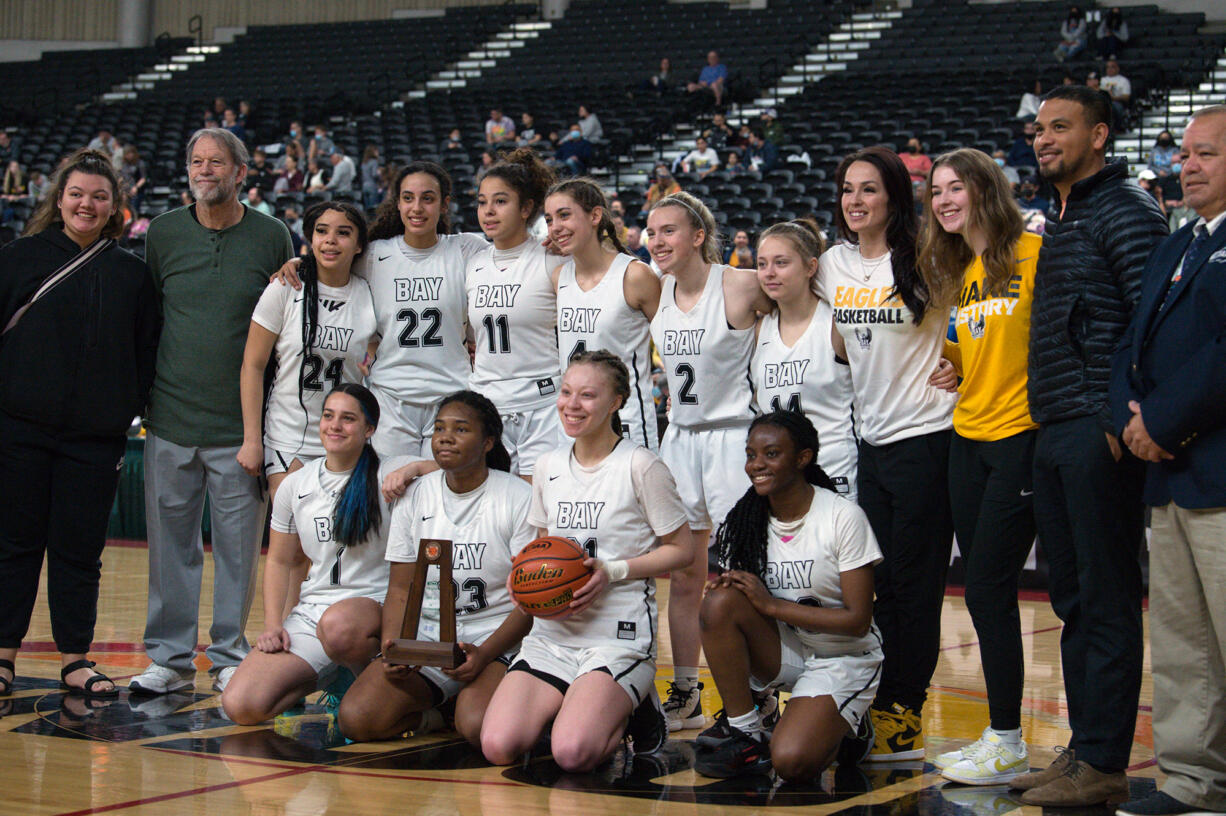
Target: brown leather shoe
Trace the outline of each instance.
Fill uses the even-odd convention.
[[[1046,784],[1060,777],[1066,770],[1070,762],[1074,761],[1074,751],[1063,747],[1055,747],[1056,756],[1052,763],[1045,769],[1032,771],[1017,777],[1009,782],[1009,788],[1015,790],[1030,790]]]
[[[1104,773],[1097,770],[1084,761],[1070,760],[1063,774],[1051,782],[1029,790],[1022,794],[1021,801],[1027,805],[1050,807],[1082,807],[1101,804],[1117,804],[1127,801],[1130,796],[1127,777],[1124,772]]]

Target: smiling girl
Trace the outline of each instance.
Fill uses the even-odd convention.
[[[700,640],[698,610],[707,573],[706,543],[711,530],[721,522],[747,485],[738,475],[743,454],[744,433],[756,412],[750,368],[757,314],[771,310],[772,303],[759,286],[754,272],[720,265],[717,228],[708,207],[692,195],[681,191],[660,200],[648,214],[648,244],[653,259],[664,274],[659,308],[651,324],[652,337],[663,364],[671,396],[668,427],[661,443],[661,456],[676,479],[694,540],[702,542],[691,565],[670,575],[669,619],[675,677],[664,705],[670,730],[699,727],[704,723],[698,679]]]
[[[389,511],[379,495],[379,457],[369,442],[379,422],[379,408],[373,395],[365,386],[344,382],[326,396],[318,429],[325,455],[288,475],[273,503],[269,552],[264,572],[264,628],[253,649],[240,663],[221,696],[226,715],[238,725],[253,725],[277,715],[314,690],[329,684],[341,666],[358,675],[378,650],[381,602],[387,590],[388,568],[384,556]]]
[[[391,567],[381,638],[385,651],[393,638],[399,638],[421,538],[442,539],[453,542],[453,583],[456,588],[457,638],[468,659],[456,669],[416,668],[372,662],[347,692],[338,711],[342,733],[355,741],[391,739],[409,730],[423,730],[429,710],[454,697],[456,730],[471,743],[479,747],[481,726],[489,699],[505,674],[521,638],[532,626],[531,618],[514,606],[505,585],[514,556],[533,538],[533,529],[527,520],[532,488],[507,472],[511,458],[501,443],[502,422],[491,401],[474,392],[461,391],[444,398],[436,417],[431,441],[434,460],[442,469],[416,480],[393,511],[386,555]],[[419,638],[438,640],[438,602],[437,581],[428,583]]]
[[[910,175],[896,152],[874,146],[846,156],[836,172],[842,200],[835,219],[846,242],[821,255],[817,294],[833,306],[835,351],[849,362],[861,438],[858,466],[858,500],[868,517],[885,559],[876,571],[876,620],[884,639],[885,663],[872,717],[877,741],[869,760],[917,759],[924,756],[921,711],[938,656],[941,606],[952,540],[947,475],[953,396],[929,383],[930,374],[939,367],[949,312],[935,306],[915,266],[916,217]]]
[[[299,292],[277,283],[270,283],[257,303],[250,326],[240,376],[245,439],[236,459],[252,476],[266,474],[272,499],[286,475],[325,453],[317,432],[325,392],[345,382],[361,382],[361,365],[377,329],[370,287],[365,279],[350,274],[355,261],[367,248],[366,222],[360,210],[347,202],[322,202],[311,207],[304,216],[304,232],[310,240],[311,253],[297,270],[304,287]],[[278,366],[264,412],[264,371],[273,352]]]
[[[554,405],[560,381],[556,327],[556,271],[562,259],[551,256],[529,233],[529,228],[539,217],[554,176],[531,148],[518,148],[483,172],[478,187],[477,214],[483,232],[493,243],[468,261],[466,276],[468,316],[476,340],[471,387],[491,399],[504,418],[503,441],[512,458],[511,471],[531,481],[536,457],[560,444],[562,438]]]
[[[829,475],[838,493],[855,501],[857,452],[852,413],[853,394],[850,371],[845,361],[837,360],[831,343],[832,309],[815,294],[815,280],[825,240],[817,224],[807,219],[774,224],[762,233],[757,247],[758,282],[775,305],[761,320],[752,366],[757,402],[761,411],[789,410],[803,412],[817,428],[821,445],[817,464]]]
[[[956,342],[946,342],[946,353],[963,377],[953,415],[954,433],[950,448],[949,481],[958,546],[965,565],[966,603],[978,636],[991,721],[978,742],[941,755],[934,762],[946,778],[966,784],[999,784],[1028,772],[1027,748],[1020,732],[1024,661],[1017,595],[1019,577],[1035,537],[1032,467],[1037,427],[1028,410],[1027,375],[1030,315],[1041,236],[1023,232],[1023,220],[1003,172],[983,152],[961,148],[936,159],[924,194],[929,215],[922,234],[919,268],[935,304],[956,306]]]
[[[557,271],[558,344],[564,369],[572,357],[588,349],[607,348],[620,354],[630,373],[630,397],[619,413],[625,437],[654,451],[659,445],[651,385],[650,323],[659,305],[661,282],[652,270],[627,252],[618,238],[605,194],[591,179],[572,179],[554,185],[545,201],[545,217],[553,245],[572,258]]]
[[[529,521],[543,535],[569,537],[585,549],[593,575],[575,594],[568,616],[538,619],[523,643],[519,656],[491,699],[481,734],[482,751],[493,764],[508,765],[533,746],[552,720],[551,749],[555,761],[567,772],[589,771],[610,756],[629,729],[636,753],[650,753],[662,747],[667,734],[654,689],[657,625],[654,576],[693,562],[692,547],[683,506],[669,470],[655,454],[621,437],[618,413],[629,394],[629,373],[618,356],[604,349],[577,354],[567,370],[555,405],[570,444],[545,454],[538,460]]]

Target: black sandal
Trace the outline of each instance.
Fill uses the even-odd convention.
[[[119,689],[110,678],[100,672],[96,673],[88,679],[83,687],[68,686],[66,678],[69,674],[84,668],[92,668],[97,664],[87,659],[83,659],[74,662],[62,668],[61,673],[61,689],[73,694],[89,699],[103,699],[117,697],[119,693]],[[112,689],[99,691],[94,690],[94,685],[106,682],[112,683]]]
[[[4,659],[0,659],[0,669],[5,669],[9,671],[12,676],[11,678],[0,677],[0,697],[5,697],[11,694],[15,680],[15,666],[13,660]]]

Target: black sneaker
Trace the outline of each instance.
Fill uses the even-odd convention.
[[[716,778],[726,778],[744,775],[755,775],[766,774],[771,771],[771,764],[769,744],[754,738],[743,732],[730,726],[732,736],[715,746],[698,754],[694,766],[695,770],[704,776]]]
[[[716,712],[714,724],[700,733],[694,740],[695,744],[703,747],[712,748],[731,738],[735,730],[730,724],[724,708]]]
[[[874,747],[875,735],[871,716],[866,711],[861,719],[859,727],[855,735],[844,737],[839,746],[836,760],[840,766],[853,767],[864,761]]]
[[[659,751],[667,741],[668,733],[667,724],[654,689],[649,689],[644,698],[632,713],[627,726],[627,733],[636,755],[647,755]]]

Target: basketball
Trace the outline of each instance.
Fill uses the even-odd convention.
[[[593,571],[582,563],[588,556],[570,539],[554,536],[548,536],[532,540],[513,560],[511,570],[511,587],[514,598],[529,614],[541,617],[554,617],[566,613],[575,591],[586,583]]]

